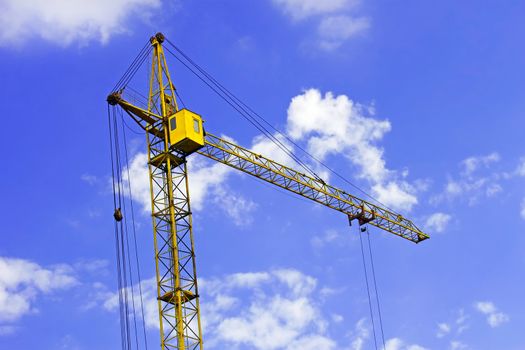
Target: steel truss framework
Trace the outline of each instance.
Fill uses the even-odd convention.
[[[168,72],[161,44],[162,37],[152,37],[153,52],[148,109],[149,113],[163,116],[152,120],[143,126],[147,131],[148,157],[155,250],[158,303],[162,349],[170,349],[187,350],[202,349],[202,342],[198,291],[189,193],[187,167],[184,155],[174,153],[170,148],[168,133],[167,117],[177,110],[174,88]]]
[[[426,234],[419,229],[410,221],[398,214],[364,200],[358,198],[341,190],[327,184],[320,180],[311,177],[230,142],[208,133],[205,140],[205,147],[197,151],[200,154],[244,172],[282,188],[290,191],[348,215],[351,220],[358,219],[361,223],[365,222],[416,243],[429,238]]]
[[[193,350],[203,350],[202,333],[193,238],[186,156],[170,146],[168,134],[168,117],[178,110],[175,91],[167,67],[162,46],[164,38],[161,33],[151,38],[153,57],[151,65],[150,87],[147,110],[122,99],[122,90],[108,95],[108,103],[120,105],[136,123],[146,131],[148,150],[148,158],[155,251],[158,303],[162,349]],[[346,214],[352,223],[355,218],[360,225],[367,223],[418,244],[429,237],[409,220],[394,212],[354,196],[327,184],[323,181],[309,176],[228,141],[208,133],[205,138],[205,146],[196,152],[206,157],[222,163],[321,204]]]

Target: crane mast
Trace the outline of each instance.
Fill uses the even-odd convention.
[[[125,101],[120,90],[112,92],[107,98],[109,105],[118,105],[145,131],[148,151],[148,161],[155,254],[157,295],[162,350],[203,350],[203,344],[192,223],[186,156],[196,153],[234,168],[345,214],[351,222],[356,220],[360,226],[367,223],[418,244],[429,237],[409,220],[390,210],[358,198],[332,186],[317,178],[311,177],[217,136],[204,133],[200,116],[185,109],[179,109],[176,99],[175,88],[169,73],[163,48],[164,36],[160,32],[150,39],[152,50],[151,72],[149,78],[149,91],[147,109]]]
[[[202,349],[202,334],[192,226],[192,217],[188,187],[187,165],[181,154],[174,153],[169,141],[168,117],[179,110],[176,100],[174,86],[171,80],[162,46],[163,36],[157,35],[151,38],[153,49],[148,105],[148,112],[158,114],[159,118],[149,120],[146,126],[147,131],[148,163],[154,236],[157,290],[157,294],[161,340],[161,349],[172,349],[185,350]]]

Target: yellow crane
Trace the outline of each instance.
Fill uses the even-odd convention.
[[[184,350],[203,349],[202,332],[191,211],[186,158],[195,153],[219,162],[347,215],[350,222],[356,220],[360,226],[369,224],[412,242],[418,243],[430,237],[409,220],[387,208],[359,198],[326,183],[318,177],[307,175],[212,134],[204,132],[202,117],[187,109],[179,107],[175,87],[170,77],[163,46],[166,39],[160,32],[150,39],[148,52],[152,50],[151,69],[149,77],[149,90],[147,106],[140,106],[124,99],[121,88],[109,94],[107,100],[110,106],[120,106],[146,133],[153,228],[154,236],[158,309],[160,323],[161,349],[173,349]],[[115,220],[122,220],[121,208],[116,208]]]

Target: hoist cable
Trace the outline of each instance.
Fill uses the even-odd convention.
[[[113,88],[112,91],[116,91],[120,90],[128,84],[135,74],[138,69],[142,64],[147,56],[149,56],[149,52],[152,50],[151,46],[148,41],[139,52],[135,58],[122,76]]]
[[[128,275],[126,265],[126,253],[124,237],[124,223],[122,220],[119,222],[120,230],[119,242],[120,256],[121,261],[120,265],[121,271],[122,285],[120,292],[123,296],[123,306],[125,318],[125,327],[127,343],[131,350],[131,336],[129,314],[128,281]],[[120,143],[118,135],[118,127],[116,115],[116,108],[113,117],[114,136],[115,146],[117,183],[118,195],[118,206],[121,210],[124,209],[122,194],[122,165],[120,159]]]
[[[253,111],[244,103],[215,79],[212,75],[208,73],[185,54],[181,50],[168,40],[166,41],[176,50],[192,65],[223,93],[225,94],[227,98],[243,111],[242,113],[239,109],[235,108],[245,119],[250,119],[249,122],[253,125],[290,157],[308,172],[317,179],[321,180],[317,174],[297,157],[292,151],[270,132],[250,114],[249,110]],[[200,79],[204,82],[204,80],[190,68],[176,55],[167,48],[165,49],[170,53]],[[231,105],[231,103],[227,101],[225,97],[220,95],[213,87],[212,90],[218,94],[221,98]],[[205,82],[208,87],[212,87],[207,83]],[[264,121],[269,125],[269,122]],[[259,118],[263,118],[259,116]]]
[[[121,265],[119,242],[119,222],[115,220],[114,226],[116,254],[117,280],[120,319],[121,337],[121,346],[123,350],[129,349],[129,343],[126,336],[126,325],[123,301],[121,290],[122,290]],[[114,150],[112,120],[112,116],[114,116],[114,108],[110,108],[108,103],[108,124],[110,144],[110,149],[112,173],[112,177],[113,199],[115,212],[117,209],[117,192],[115,167]]]
[[[180,100],[183,106],[183,108],[186,108],[186,106],[184,102],[177,89],[174,90],[176,95],[178,99],[179,100]]]
[[[365,226],[368,242],[369,253],[370,257],[372,274],[375,292],[377,306],[378,312],[379,322],[382,340],[384,350],[386,348],[385,338],[384,334],[382,316],[380,304],[379,294],[377,284],[374,265],[372,250],[371,245],[370,234],[368,229],[368,225]]]
[[[314,177],[318,178],[319,177],[304,164],[290,151],[274,136],[270,133],[251,116],[244,110],[244,108],[234,101],[233,102],[229,100],[217,90],[221,88],[215,88],[190,67],[183,61],[167,48],[165,49],[171,54],[181,63],[212,90],[221,98],[242,116],[256,128],[265,136],[268,138],[282,150],[291,158],[304,168],[307,172],[311,173]]]
[[[312,170],[294,154],[277,138],[273,135],[262,125],[252,116],[247,113],[245,109],[236,102],[235,101],[231,101],[223,95],[218,91],[219,87],[215,88],[208,82],[190,67],[176,55],[172,51],[165,47],[166,51],[167,51],[171,54],[182,64],[204,83],[243,117],[249,122],[265,136],[271,141],[275,144],[293,160],[299,164],[303,169],[317,179],[322,181],[316,173]]]
[[[133,280],[133,273],[130,256],[129,239],[129,233],[128,226],[126,205],[126,201],[124,199],[122,208],[123,216],[123,224],[124,228],[123,235],[123,243],[125,240],[125,247],[123,244],[123,249],[125,249],[126,253],[125,255],[127,259],[124,263],[127,263],[127,268],[129,272],[129,289],[131,296],[131,306],[133,319],[134,331],[134,335],[135,343],[138,349],[138,343],[137,325],[135,305],[134,287]]]
[[[338,172],[331,168],[327,164],[316,157],[270,123],[268,121],[240,99],[223,85],[209,73],[200,66],[168,39],[165,40],[191,64],[211,81],[231,99],[245,108],[252,114],[254,115],[278,134],[285,138],[289,142],[309,157],[333,174],[367,197],[373,201],[379,204],[393,212],[396,213],[395,211],[350,181]],[[320,180],[320,179],[315,172],[311,171],[316,179]],[[283,145],[287,150],[285,153],[291,152],[287,147]],[[169,49],[166,50],[177,58]],[[295,160],[295,156],[291,158]],[[178,61],[182,63],[180,59]]]
[[[137,270],[138,281],[138,285],[140,297],[140,303],[142,319],[142,325],[144,337],[145,349],[148,350],[147,341],[146,326],[144,308],[143,296],[142,285],[142,281],[140,269],[140,264],[138,254],[138,248],[137,244],[135,218],[134,211],[133,198],[131,186],[131,178],[129,168],[129,161],[127,145],[126,134],[124,128],[123,130],[124,152],[125,156],[128,185],[129,197],[131,213],[133,233],[133,237]],[[121,119],[123,123],[123,127],[125,125],[123,116],[121,111]]]
[[[301,165],[306,165],[298,157],[294,155],[292,151],[255,119],[253,115],[257,116],[261,120],[278,134],[283,137],[306,153],[307,152],[303,149],[292,140],[268,122],[223,85],[209,73],[200,66],[181,50],[170,41],[166,39],[169,44],[200,72],[207,78],[231,100],[238,106],[256,123],[262,128],[264,129],[264,134],[271,139],[272,142],[277,143],[283,147],[280,147],[284,152]],[[317,179],[321,180],[313,170],[308,167],[309,172]]]
[[[370,314],[372,326],[374,341],[375,349],[377,350],[378,349],[376,336],[375,324],[374,320],[372,302],[370,292],[369,282],[367,270],[366,266],[366,262],[363,245],[362,234],[360,226],[358,229],[359,230],[359,234],[361,251],[363,266],[365,278],[369,307]]]
[[[123,270],[125,278],[124,283],[124,290],[126,306],[128,318],[129,329],[132,329],[137,350],[139,347],[137,320],[137,314],[135,306],[135,289],[133,279],[133,267],[131,261],[132,252],[130,248],[129,237],[130,233],[129,232],[127,216],[126,200],[122,200],[122,204],[123,216],[121,236],[123,266]],[[120,183],[122,187],[120,194],[121,198],[124,194],[124,177],[122,174],[123,165],[120,159],[122,152],[120,146],[122,143],[124,150],[128,179],[128,186],[130,197],[131,195],[129,172],[129,165],[127,153],[127,144],[125,134],[124,123],[121,125],[123,141],[118,143],[118,160]],[[115,133],[118,135],[119,130],[118,125],[118,119],[115,114]],[[134,232],[134,238],[136,238],[134,220],[134,214],[132,214],[132,223]],[[131,323],[129,320],[129,315],[131,312],[133,319],[133,327],[131,327]],[[123,121],[122,109],[118,109],[121,121]],[[131,296],[131,309],[130,311],[129,298]],[[145,328],[144,318],[142,318],[143,324],[143,328]],[[142,302],[142,292],[141,295],[141,306]],[[137,262],[137,268],[139,268],[139,264]],[[127,283],[129,274],[129,284]],[[135,257],[137,257],[136,250],[135,252]],[[136,246],[136,239],[135,240],[135,248]],[[139,288],[140,286],[140,279],[139,281]]]

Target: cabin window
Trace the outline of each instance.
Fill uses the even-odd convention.
[[[176,117],[172,117],[174,118],[170,119],[170,130],[175,130],[176,128]]]
[[[194,130],[196,133],[200,133],[200,128],[198,119],[193,118],[195,119],[193,119],[193,124]]]

